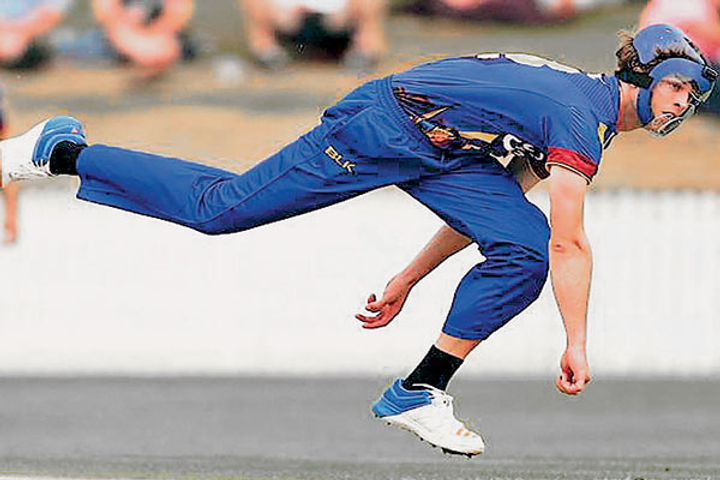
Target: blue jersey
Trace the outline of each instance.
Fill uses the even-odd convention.
[[[589,183],[597,172],[603,151],[617,133],[616,127],[619,109],[619,83],[613,75],[589,75],[579,70],[534,56],[521,54],[486,54],[473,57],[452,58],[424,64],[393,76],[392,85],[396,97],[413,122],[420,128],[435,146],[454,155],[489,155],[502,160],[517,158],[525,159],[531,170],[541,179],[548,176],[548,165],[558,164],[583,176]]]

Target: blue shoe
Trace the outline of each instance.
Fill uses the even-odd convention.
[[[49,170],[49,160],[54,148],[61,142],[68,141],[80,145],[87,144],[83,125],[76,119],[66,116],[58,116],[49,119],[35,126],[22,135],[0,142],[0,166],[2,170],[2,186],[6,186],[10,181],[49,177],[54,176]]]
[[[416,385],[424,388],[420,390],[407,390],[402,385],[402,379],[397,379],[372,406],[374,415],[390,424],[411,431],[423,440],[434,446],[439,447],[446,453],[466,455],[470,457],[484,452],[484,443],[482,437],[469,429],[454,416],[452,402],[452,397],[445,392],[428,385]]]

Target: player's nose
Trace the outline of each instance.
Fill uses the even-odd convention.
[[[689,93],[683,92],[678,94],[673,104],[673,108],[672,112],[677,116],[678,116],[685,112],[690,105],[689,98],[690,97]]]

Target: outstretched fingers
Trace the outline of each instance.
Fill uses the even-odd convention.
[[[371,294],[368,298],[365,307],[364,307],[366,311],[374,313],[374,315],[368,315],[360,313],[356,314],[355,318],[363,323],[362,327],[368,329],[378,328],[387,325],[392,320],[393,316],[388,314],[386,306],[388,305],[383,300],[377,301],[375,294]]]
[[[360,314],[356,314],[356,318],[365,323],[361,326],[366,329],[373,329],[385,326],[389,323],[391,319],[386,316],[381,314],[376,317],[366,317]]]

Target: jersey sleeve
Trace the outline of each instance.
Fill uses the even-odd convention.
[[[547,117],[545,123],[548,156],[545,165],[548,170],[550,166],[557,165],[570,170],[582,176],[590,184],[598,171],[603,149],[601,141],[602,127],[593,114],[572,107],[561,112]]]

